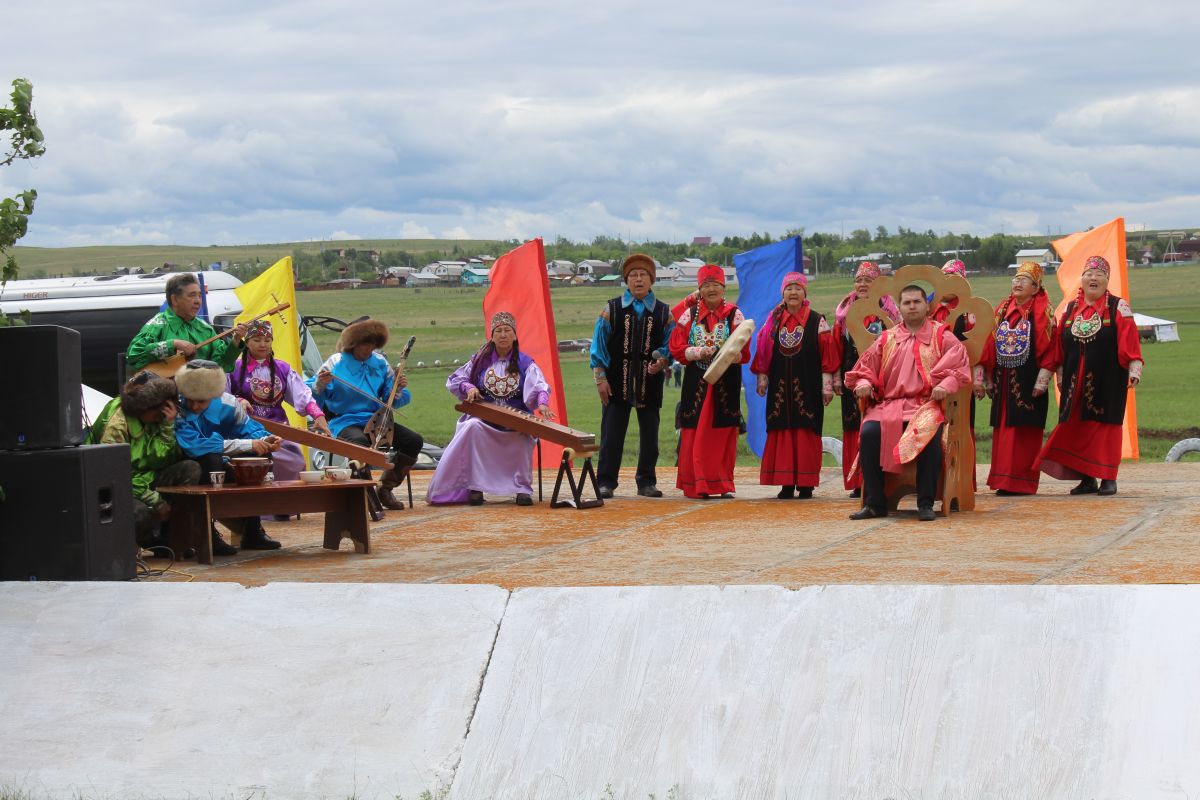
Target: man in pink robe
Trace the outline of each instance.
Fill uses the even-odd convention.
[[[883,488],[883,471],[900,472],[907,461],[917,460],[918,516],[923,521],[934,520],[933,503],[943,459],[941,439],[944,416],[941,405],[946,396],[971,383],[970,360],[964,347],[947,327],[929,319],[927,297],[921,287],[909,284],[899,294],[902,324],[882,333],[846,375],[845,386],[852,387],[860,402],[867,402],[860,435],[859,463],[864,481],[864,507],[849,518],[864,519],[888,516]]]

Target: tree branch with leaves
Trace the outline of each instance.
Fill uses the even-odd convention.
[[[9,139],[10,144],[0,166],[8,166],[19,160],[27,160],[39,157],[45,153],[44,139],[32,108],[33,91],[32,84],[26,79],[20,78],[12,81],[11,106],[0,108],[0,129]],[[11,251],[17,241],[25,235],[28,229],[28,218],[33,212],[37,194],[36,190],[30,189],[0,201],[0,254],[4,261],[0,279],[0,284],[16,278],[19,271],[16,260]]]

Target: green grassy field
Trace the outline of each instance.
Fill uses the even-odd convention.
[[[388,323],[394,342],[415,334],[419,338],[410,363],[410,386],[415,401],[401,412],[401,423],[422,432],[432,443],[445,444],[452,434],[457,414],[443,384],[456,359],[465,362],[484,340],[482,313],[483,288],[451,288],[443,289],[386,289],[304,292],[297,297],[303,314],[324,314],[348,320],[366,314]],[[1194,287],[1200,279],[1200,265],[1136,270],[1132,276],[1132,306],[1139,312],[1178,321],[1182,342],[1143,344],[1147,366],[1142,387],[1138,391],[1138,412],[1142,459],[1161,460],[1170,446],[1181,437],[1200,436],[1200,416],[1187,398],[1200,383],[1200,307]],[[551,290],[559,339],[590,338],[598,312],[615,289],[599,287],[576,287]],[[599,433],[600,407],[585,354],[561,353],[561,360],[570,426]],[[835,304],[851,289],[848,279],[819,279],[810,284],[810,297],[816,309],[831,316]],[[678,390],[668,387],[660,436],[663,464],[673,463],[675,434],[671,420]],[[995,303],[1008,294],[1010,283],[1006,276],[973,278],[973,291]],[[981,462],[990,458],[989,400],[979,404],[977,430]],[[834,404],[826,413],[825,435],[840,437],[840,417]],[[684,286],[664,286],[659,288],[659,298],[673,305],[688,291]],[[316,337],[323,353],[331,352],[337,336],[319,331]],[[758,463],[742,439],[739,449],[739,464]],[[627,463],[632,464],[637,439],[632,429],[627,439]],[[1049,290],[1054,303],[1062,297],[1052,278]],[[1056,417],[1052,410],[1047,428],[1052,428]],[[442,361],[442,367],[431,366],[436,359]],[[729,294],[736,300],[736,287]]]
[[[143,267],[147,272],[167,262],[185,267],[223,261],[236,264],[256,262],[269,265],[297,250],[316,253],[324,249],[345,247],[360,250],[403,250],[413,252],[439,252],[448,257],[456,252],[473,256],[479,254],[500,255],[504,247],[500,242],[477,240],[396,240],[315,241],[307,242],[203,247],[168,245],[108,246],[60,248],[16,247],[13,251],[19,263],[22,278],[82,274],[104,274],[118,267]]]

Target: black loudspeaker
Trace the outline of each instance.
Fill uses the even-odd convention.
[[[19,376],[19,380],[0,391],[0,450],[18,450],[73,447],[82,443],[85,434],[82,421],[81,378],[81,338],[76,330],[53,325],[0,327],[0,360],[7,376]]]
[[[6,497],[0,504],[0,580],[125,580],[134,578],[137,548],[133,522],[130,449],[126,443],[50,450],[0,452],[0,484]]]

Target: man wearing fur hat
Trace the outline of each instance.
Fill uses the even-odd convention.
[[[400,408],[411,401],[406,376],[396,374],[380,351],[387,343],[389,334],[385,323],[368,319],[350,325],[342,331],[335,353],[328,358],[314,377],[309,380],[315,400],[326,414],[331,432],[335,437],[364,446],[371,445],[363,429],[373,414],[388,400],[395,380],[400,380],[400,389],[393,402],[393,408]],[[396,423],[392,435],[392,468],[383,473],[379,495],[381,503],[390,510],[401,510],[405,505],[393,495],[393,489],[401,483],[410,468],[415,464],[424,442],[420,434]],[[372,402],[371,397],[378,398],[379,402]]]
[[[249,417],[240,401],[226,391],[225,373],[216,362],[193,358],[176,374],[175,381],[184,400],[176,428],[176,437],[183,452],[200,463],[202,483],[208,483],[210,474],[225,470],[225,457],[256,455],[265,456],[279,449],[282,441],[279,437],[269,434],[260,424]],[[242,549],[271,550],[281,547],[279,542],[270,538],[262,527],[259,517],[255,516],[224,523],[242,528]],[[232,555],[238,551],[223,540],[213,527],[212,540],[214,555]]]
[[[134,376],[104,408],[89,432],[86,444],[126,444],[130,446],[135,535],[139,545],[149,549],[161,543],[160,525],[169,518],[170,506],[157,490],[158,486],[197,485],[201,478],[198,462],[186,458],[178,446],[175,435],[175,421],[178,411],[176,386],[174,380],[161,378],[149,372],[141,372]]]
[[[618,484],[618,477],[631,410],[636,409],[639,426],[639,455],[636,476],[637,494],[648,497],[662,497],[656,485],[660,412],[663,398],[664,370],[670,363],[668,344],[674,324],[669,307],[653,295],[652,286],[656,276],[656,261],[644,253],[634,253],[623,262],[622,272],[627,289],[623,296],[610,300],[602,310],[595,327],[590,352],[590,361],[602,407],[601,440],[597,480],[600,497],[611,498]]]

